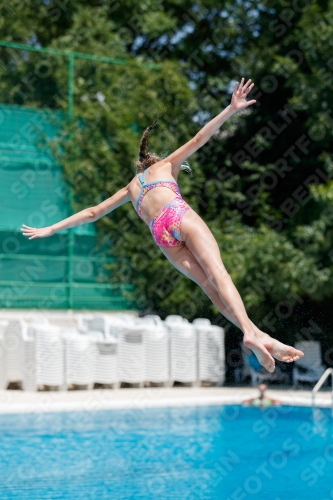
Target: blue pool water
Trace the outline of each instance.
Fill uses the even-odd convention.
[[[330,411],[322,409],[314,412],[307,408],[283,407],[264,410],[234,406],[219,407],[171,408],[139,410],[125,410],[0,416],[1,447],[0,468],[0,500],[15,499],[23,500],[56,499],[117,499],[171,499],[268,500],[303,499],[328,500],[333,498],[333,425]]]

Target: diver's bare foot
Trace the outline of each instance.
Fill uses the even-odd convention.
[[[265,347],[270,354],[277,359],[284,362],[292,362],[297,361],[300,357],[305,356],[303,352],[294,348],[294,347],[286,345],[279,341],[271,337],[267,333],[263,332],[256,327],[255,330],[255,335],[259,340]]]
[[[254,333],[246,333],[243,340],[244,344],[247,348],[251,349],[258,359],[259,363],[269,372],[273,373],[275,368],[275,362],[273,358],[261,341],[258,339]]]

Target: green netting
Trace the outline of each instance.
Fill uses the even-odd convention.
[[[1,134],[0,151],[0,163],[1,183],[0,194],[1,204],[5,209],[0,212],[0,229],[20,230],[22,222],[32,226],[50,225],[69,215],[68,194],[62,176],[62,170],[50,153],[39,148],[36,143],[46,136],[51,138],[55,136],[58,128],[61,124],[61,113],[51,113],[16,106],[0,105],[0,130]]]
[[[69,194],[63,176],[61,165],[55,161],[50,152],[38,146],[42,137],[54,138],[63,119],[62,114],[10,105],[0,105],[0,177],[0,307],[26,308],[26,307],[90,309],[129,309],[131,305],[124,295],[131,287],[109,285],[105,264],[109,261],[97,246],[96,236],[93,224],[78,227],[74,232],[68,231],[59,233],[48,239],[29,241],[21,235],[20,230],[22,223],[35,227],[50,225],[70,215]]]

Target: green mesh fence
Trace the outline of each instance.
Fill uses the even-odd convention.
[[[132,307],[126,296],[131,290],[130,286],[122,285],[116,286],[108,283],[108,275],[105,269],[105,263],[111,261],[98,249],[94,225],[90,224],[57,234],[50,238],[29,241],[20,234],[22,223],[35,227],[50,225],[70,215],[69,194],[66,187],[61,166],[56,162],[51,153],[38,146],[41,136],[54,137],[64,117],[61,113],[33,109],[11,105],[0,105],[0,208],[0,307],[19,308],[40,308],[107,309],[111,310],[128,309]]]

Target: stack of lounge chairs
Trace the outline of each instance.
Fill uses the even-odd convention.
[[[224,381],[224,330],[214,326],[207,320],[201,319],[191,324],[180,316],[168,316],[164,322],[156,314],[140,318],[124,314],[83,314],[76,317],[76,326],[65,327],[53,325],[43,318],[36,317],[28,321],[13,319],[0,321],[0,389],[5,389],[17,383],[23,390],[34,391],[43,388],[51,390],[63,390],[73,387],[91,389],[97,384],[116,388],[123,382],[141,387],[145,384],[170,386],[177,382],[196,385],[204,381],[221,385]]]

